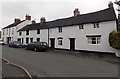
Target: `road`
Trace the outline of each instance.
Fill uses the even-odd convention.
[[[90,59],[91,58],[80,57],[68,55],[52,53],[48,52],[50,51],[44,52],[37,52],[26,50],[22,48],[11,48],[7,46],[3,46],[2,49],[2,54],[3,58],[7,59],[12,62],[17,64],[20,65],[28,70],[29,70],[29,72],[36,76],[41,77],[73,77],[117,77],[118,75],[118,66],[117,64],[113,64],[102,60]]]

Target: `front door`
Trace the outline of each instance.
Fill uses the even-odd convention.
[[[70,38],[70,50],[75,50],[75,38]]]
[[[18,38],[17,41],[21,42],[21,38]]]
[[[55,48],[55,40],[56,39],[52,38],[50,40],[51,45],[50,48]]]
[[[11,37],[7,37],[7,44],[11,41]]]

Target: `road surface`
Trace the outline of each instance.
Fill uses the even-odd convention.
[[[2,54],[3,58],[4,58],[25,68],[33,75],[40,77],[72,77],[117,77],[118,75],[118,66],[117,64],[113,64],[102,60],[91,59],[89,58],[73,56],[69,55],[59,54],[52,53],[48,51],[46,52],[37,52],[26,50],[22,48],[11,48],[7,46],[3,46],[2,49]]]

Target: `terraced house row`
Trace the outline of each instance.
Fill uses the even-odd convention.
[[[117,20],[115,12],[113,7],[112,4],[109,4],[109,8],[106,8],[106,9],[94,12],[85,14],[80,14],[79,10],[76,8],[73,12],[74,14],[75,15],[67,18],[58,19],[51,21],[46,21],[46,17],[42,17],[40,22],[38,23],[34,22],[36,21],[31,21],[31,17],[30,15],[26,15],[26,19],[21,21],[19,20],[21,19],[15,19],[15,22],[12,24],[2,29],[2,39],[7,43],[10,41],[14,40],[15,41],[20,41],[24,44],[26,44],[30,43],[34,41],[38,41],[47,42],[51,48],[61,49],[70,50],[75,50],[90,51],[103,52],[114,53],[113,48],[110,47],[108,37],[109,39],[109,33],[117,30]]]

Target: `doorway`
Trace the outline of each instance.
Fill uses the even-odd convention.
[[[70,50],[75,50],[75,38],[69,38],[70,40]]]
[[[11,40],[11,37],[7,37],[7,43],[8,45]]]
[[[55,38],[50,38],[50,42],[51,44],[50,48],[54,49],[55,47]]]

